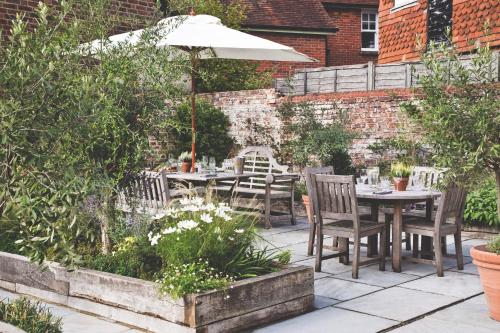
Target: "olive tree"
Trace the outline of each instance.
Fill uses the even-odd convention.
[[[449,175],[467,185],[478,185],[480,181],[493,173],[496,178],[498,213],[500,217],[500,109],[497,58],[487,45],[476,44],[474,53],[467,62],[460,55],[450,42],[437,45],[431,44],[427,52],[422,54],[422,61],[427,71],[420,79],[422,98],[417,102],[404,104],[403,107],[423,129],[425,138],[433,150],[433,157],[439,166],[449,168]]]
[[[164,50],[158,50],[146,40],[137,50],[122,46],[109,53],[100,53],[92,57],[79,50],[81,42],[107,36],[116,22],[109,12],[110,0],[96,0],[91,2],[61,1],[55,6],[39,5],[36,19],[31,27],[21,15],[15,20],[7,41],[0,45],[0,180],[0,231],[3,244],[14,240],[18,251],[40,262],[48,258],[69,264],[78,262],[78,255],[74,245],[80,240],[93,241],[100,231],[106,237],[106,226],[112,210],[118,184],[126,172],[138,171],[149,149],[147,137],[149,129],[154,126],[157,114],[165,113],[165,100],[176,95],[178,90],[174,83],[178,81],[184,65],[184,61],[176,61]],[[101,213],[93,217],[87,216],[89,205]]]

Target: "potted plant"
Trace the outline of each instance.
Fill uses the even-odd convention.
[[[181,154],[178,159],[181,163],[181,172],[183,172],[185,173],[190,171],[192,161],[192,157],[190,152],[187,151],[182,153]]]
[[[498,236],[486,245],[475,246],[471,250],[471,255],[473,259],[473,263],[477,266],[487,301],[490,313],[490,317],[495,320],[500,321],[500,236]]]
[[[406,164],[402,162],[398,162],[391,165],[391,174],[393,178],[395,189],[397,191],[405,191],[407,187],[409,181],[409,177],[411,173],[411,167]]]

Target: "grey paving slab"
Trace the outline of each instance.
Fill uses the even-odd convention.
[[[292,231],[274,234],[265,237],[269,242],[277,244],[283,244],[283,246],[288,246],[297,244],[301,243],[306,245],[309,237],[309,230],[294,230]],[[306,254],[306,252],[303,253]]]
[[[392,333],[497,333],[498,331],[475,326],[476,325],[470,325],[459,323],[454,324],[447,321],[426,317],[422,319],[390,331]]]
[[[317,295],[315,295],[314,302],[314,307],[317,309],[321,309],[338,303],[341,301],[330,298]]]
[[[63,317],[63,333],[80,333],[84,332],[101,333],[121,333],[131,329],[129,327],[125,326],[115,323],[106,321],[102,319],[81,313],[79,313]]]
[[[459,298],[467,298],[482,293],[483,291],[478,275],[466,274],[450,271],[445,271],[443,277],[439,277],[436,275],[432,275],[416,280],[401,284],[400,287],[412,289]]]
[[[408,260],[402,260],[402,273],[405,274],[415,275],[420,277],[427,276],[432,274],[436,274],[436,269],[433,265],[429,264],[415,263]],[[449,269],[455,267],[450,262],[444,261],[443,269]],[[392,265],[389,259],[386,262],[386,271],[392,271]],[[378,270],[378,264],[374,265],[366,266],[373,270]],[[450,257],[446,259],[451,259]]]
[[[382,287],[390,287],[413,280],[418,279],[418,276],[408,274],[396,273],[389,271],[382,271],[378,270],[378,265],[373,265],[376,269],[365,267],[361,267],[359,270],[359,275],[357,280],[352,278],[351,272],[347,272],[335,275],[336,279],[337,278],[343,279],[355,282],[364,283],[375,286]]]
[[[344,301],[365,295],[382,289],[382,288],[365,284],[348,281],[334,278],[335,277],[326,277],[324,278],[315,280],[315,295],[317,295],[331,298]]]
[[[448,325],[452,327],[458,323],[492,330],[496,332],[500,332],[500,322],[494,320],[489,317],[487,303],[484,294],[472,298],[449,308],[437,312],[429,316],[430,318],[442,320],[448,322]]]
[[[462,270],[458,270],[456,267],[451,269],[451,271],[453,271],[470,274],[479,275],[479,273],[477,267],[477,266],[472,263],[469,263],[464,265],[464,269]]]
[[[0,301],[3,300],[8,300],[6,301],[17,299],[15,298],[21,297],[17,294],[15,294],[6,290],[2,289],[0,289]]]
[[[470,249],[475,246],[479,245],[483,245],[487,243],[489,241],[482,239],[467,239],[469,240],[462,241],[462,251],[464,256],[470,256]],[[447,252],[451,254],[455,254],[455,248],[454,244],[451,244],[447,246]]]
[[[340,303],[333,306],[357,311],[381,317],[399,321],[406,321],[425,314],[460,300],[454,297],[442,295],[434,294],[426,292],[398,287],[392,287],[372,294],[360,297],[356,299]]]
[[[60,317],[64,317],[76,314],[80,313],[67,307],[63,306],[56,305],[54,304],[46,303],[45,305],[50,311],[53,314]]]
[[[396,321],[389,320],[355,312],[332,307],[328,307],[301,316],[274,324],[254,331],[256,333],[323,333],[329,332],[344,333],[366,333],[377,332],[381,330],[386,329],[398,324]]]
[[[339,263],[338,258],[331,258],[333,259],[329,259],[322,262],[322,272],[323,272],[331,274],[338,274],[343,273],[348,271],[351,272],[352,270],[352,266],[350,265],[345,265],[341,263]],[[313,267],[314,267],[315,264],[315,260],[316,259],[313,258],[302,261],[301,260],[301,264],[307,265]]]

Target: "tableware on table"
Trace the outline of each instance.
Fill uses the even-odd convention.
[[[366,171],[368,178],[368,184],[372,186],[372,187],[376,187],[379,183],[379,176],[380,172],[379,167],[370,167],[366,169]]]
[[[216,162],[215,157],[210,157],[209,160],[209,168],[208,168],[210,173],[215,173],[216,171],[217,165],[216,167]]]
[[[389,178],[385,176],[381,177],[380,178],[380,186],[382,190],[387,190],[391,189],[391,184]]]
[[[367,182],[368,177],[367,173],[367,169],[362,169],[361,168],[360,173],[361,184],[366,184]]]
[[[237,174],[243,174],[244,170],[245,158],[243,157],[236,157],[234,160],[234,173]]]

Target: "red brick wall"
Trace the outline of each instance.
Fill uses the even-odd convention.
[[[417,5],[391,13],[390,11],[393,6],[394,0],[381,0],[379,10],[379,63],[384,63],[414,60],[419,58],[416,41],[420,39],[425,45],[427,28],[427,0],[419,0]],[[459,46],[459,50],[466,52],[472,48],[468,41],[479,39],[484,42],[489,42],[491,46],[496,47],[500,46],[500,0],[453,0],[453,22],[452,31],[453,41]],[[488,20],[490,24],[490,35],[485,35],[483,31],[483,23]]]
[[[329,48],[328,66],[334,66],[366,63],[370,61],[377,62],[377,53],[371,53],[361,52],[361,9],[347,8],[332,8],[327,10],[329,14],[333,19],[339,30],[334,36],[328,36],[328,50]]]
[[[113,9],[108,15],[117,15],[121,18],[117,20],[116,30],[113,33],[129,30],[143,25],[146,20],[153,18],[156,11],[156,5],[154,0],[113,0]],[[11,23],[16,17],[17,13],[24,14],[31,24],[36,16],[35,11],[38,5],[39,0],[0,0],[0,29],[4,38],[9,34]],[[53,5],[58,2],[55,0],[43,0],[47,5]]]
[[[325,66],[326,64],[326,37],[321,35],[307,35],[287,33],[261,32],[252,32],[250,34],[292,47],[296,50],[318,60],[320,62],[310,63],[284,62],[272,62],[262,61],[259,69],[263,70],[268,69],[272,69],[277,72],[276,77],[284,77],[294,72],[295,69],[311,68]]]

